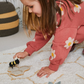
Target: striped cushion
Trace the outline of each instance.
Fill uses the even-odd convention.
[[[11,35],[17,33],[19,29],[19,19],[16,11],[15,10],[14,6],[10,3],[8,2],[0,2],[0,37]]]

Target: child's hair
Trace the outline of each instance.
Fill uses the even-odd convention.
[[[30,34],[30,31],[32,28],[36,30],[37,31],[41,31],[44,36],[46,33],[50,35],[53,35],[55,33],[56,27],[56,12],[58,12],[60,16],[60,21],[58,25],[57,26],[59,27],[61,23],[61,19],[62,15],[61,17],[61,11],[59,7],[56,3],[56,1],[60,2],[61,1],[63,2],[66,8],[67,12],[67,13],[69,17],[70,19],[70,17],[68,13],[67,6],[65,3],[67,3],[72,13],[74,12],[72,11],[68,1],[70,1],[73,5],[77,4],[81,4],[82,2],[82,0],[53,0],[49,0],[49,3],[48,0],[38,0],[41,5],[42,11],[42,16],[41,17],[37,17],[36,15],[32,13],[26,12],[28,10],[26,7],[24,10],[26,13],[23,14],[24,21],[23,21],[25,25],[26,23],[29,32]]]

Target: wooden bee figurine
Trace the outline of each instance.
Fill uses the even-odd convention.
[[[14,68],[12,67],[16,67],[14,66],[20,63],[20,62],[18,58],[15,59],[15,60],[9,63],[9,67]]]

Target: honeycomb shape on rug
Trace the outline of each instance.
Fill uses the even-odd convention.
[[[10,72],[18,70],[18,67],[12,67],[14,68],[9,67],[8,70],[8,72]]]
[[[20,70],[14,70],[16,71],[12,71],[11,70],[10,75],[16,76],[19,76],[24,75],[24,72]]]
[[[25,72],[30,70],[30,66],[23,66],[19,67],[14,67],[13,70],[10,66],[8,69],[9,74],[15,76],[19,76],[24,75]]]

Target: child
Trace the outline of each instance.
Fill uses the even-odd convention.
[[[48,77],[53,73],[58,70],[60,64],[61,65],[64,61],[65,59],[68,55],[73,45],[78,44],[84,41],[84,3],[80,0],[48,0],[21,0],[21,1],[24,5],[28,6],[29,11],[28,16],[28,28],[34,27],[36,31],[35,37],[34,40],[27,43],[27,48],[23,51],[25,52],[19,52],[15,54],[14,59],[17,55],[18,58],[22,58],[22,59],[26,57],[26,56],[30,56],[33,52],[38,50],[42,48],[50,39],[52,36],[53,35],[54,35],[54,39],[52,43],[51,51],[51,55],[49,59],[50,61],[50,62],[49,66],[41,68],[41,69],[37,74],[38,77],[42,77],[42,76],[46,75],[46,77]],[[35,17],[32,18],[32,13],[35,14]]]

